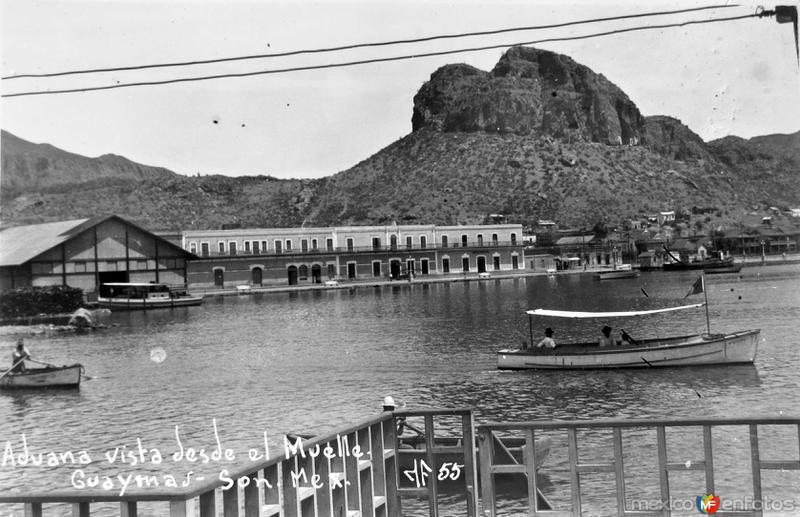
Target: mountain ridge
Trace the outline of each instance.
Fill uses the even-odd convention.
[[[112,153],[89,159],[46,144],[34,144],[2,131],[1,217],[3,226],[115,213],[154,230],[206,229],[233,223],[245,226],[280,227],[308,225],[385,224],[396,222],[467,224],[482,222],[490,214],[503,213],[508,221],[531,225],[538,219],[549,219],[568,226],[591,226],[598,221],[614,225],[657,211],[691,212],[692,207],[706,208],[702,225],[732,225],[751,212],[766,213],[771,206],[800,207],[800,133],[757,136],[749,139],[731,136],[706,142],[676,118],[664,115],[643,117],[633,101],[611,81],[566,56],[531,48],[511,48],[489,73],[467,65],[446,65],[433,72],[414,97],[411,132],[344,171],[318,179],[278,179],[266,176],[182,176],[164,168],[141,165]]]

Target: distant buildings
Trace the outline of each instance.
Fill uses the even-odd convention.
[[[410,276],[444,275],[525,269],[522,225],[505,224],[461,226],[395,225],[382,226],[354,226],[332,227],[209,230],[183,231],[182,248],[199,257],[190,264],[188,278],[190,286],[208,288],[224,288],[243,284],[259,286],[265,283],[295,285],[319,283],[329,279],[361,280],[368,279],[398,279]]]

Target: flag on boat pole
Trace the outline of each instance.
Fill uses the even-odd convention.
[[[704,285],[704,277],[702,274],[693,285],[690,291],[685,295],[684,299],[692,295],[703,293],[705,292]]]
[[[692,295],[703,293],[705,297],[705,306],[707,326],[707,332],[710,336],[710,322],[708,310],[708,300],[707,295],[704,284],[704,276],[703,274],[696,280],[691,289],[684,298],[684,299]]]

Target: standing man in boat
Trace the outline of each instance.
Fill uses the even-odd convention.
[[[547,348],[555,348],[556,344],[552,337],[554,335],[554,331],[548,326],[545,330],[545,337],[535,346],[538,348],[544,347]]]
[[[12,364],[11,373],[21,373],[26,371],[25,359],[30,359],[30,354],[26,348],[25,348],[23,339],[19,337],[16,348],[12,355]]]

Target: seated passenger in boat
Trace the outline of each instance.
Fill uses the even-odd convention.
[[[611,336],[612,327],[605,325],[601,330],[601,336],[598,343],[600,347],[612,346],[616,344],[614,340]]]
[[[545,329],[545,335],[546,337],[541,340],[536,346],[536,348],[555,348],[556,344],[552,337],[555,332],[549,327]]]

